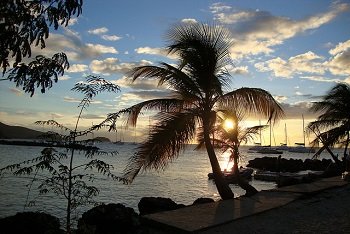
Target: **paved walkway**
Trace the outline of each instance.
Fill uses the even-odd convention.
[[[170,211],[157,213],[143,216],[144,220],[151,228],[153,233],[211,233],[211,229],[215,233],[220,233],[213,230],[220,230],[220,227],[231,224],[240,219],[267,211],[276,208],[284,206],[301,198],[306,195],[315,194],[327,189],[343,186],[349,184],[338,177],[332,177],[319,180],[312,183],[294,185],[266,191],[262,191],[251,197],[246,197],[193,206],[186,207],[181,209]]]

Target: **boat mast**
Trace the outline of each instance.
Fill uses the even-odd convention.
[[[288,141],[287,136],[287,131],[286,122],[285,125],[285,144],[288,145],[287,139]]]
[[[260,145],[262,145],[262,138],[261,127],[260,127],[259,131]],[[259,122],[259,126],[261,126],[261,121],[260,119]]]
[[[304,116],[302,113],[303,127],[303,138],[304,148],[306,146],[305,143],[306,142],[305,139],[305,131],[304,120]]]

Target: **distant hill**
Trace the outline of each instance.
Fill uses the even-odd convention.
[[[38,131],[23,127],[17,126],[12,126],[4,124],[0,122],[0,139],[36,139],[38,136],[43,134],[43,132]]]

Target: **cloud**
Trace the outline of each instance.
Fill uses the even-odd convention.
[[[37,47],[33,48],[33,57],[39,54],[51,57],[55,53],[63,51],[67,54],[69,60],[77,61],[81,61],[93,59],[97,58],[103,54],[118,54],[118,51],[113,47],[100,44],[84,43],[83,42],[79,34],[71,30],[65,28],[64,34],[60,34],[50,33],[49,37],[46,41],[46,48],[43,50]]]
[[[249,74],[248,67],[249,66],[237,66],[239,67],[231,66],[231,65],[227,67],[228,71],[233,74],[236,75],[247,75]]]
[[[196,19],[190,18],[185,18],[187,19],[182,19],[181,21],[182,23],[191,24],[198,23]]]
[[[300,97],[309,98],[313,97],[313,95],[311,94],[303,94],[302,92],[298,91],[296,91],[295,94]]]
[[[78,23],[78,18],[72,18],[70,19],[69,20],[68,25],[70,26],[74,25]]]
[[[335,78],[333,79],[321,76],[301,76],[298,78],[305,79],[314,81],[323,82],[332,83],[337,82],[335,83],[343,82],[342,80]]]
[[[121,39],[123,38],[116,35],[102,35],[102,37],[101,38],[108,41],[116,41]]]
[[[84,119],[106,119],[106,116],[102,115],[90,114],[83,114],[81,117]]]
[[[63,81],[71,79],[71,77],[67,75],[64,75],[60,77],[59,76],[58,80]]]
[[[286,96],[278,95],[276,96],[274,96],[274,98],[277,102],[281,103],[287,100],[288,98]]]
[[[62,99],[66,102],[78,103],[82,102],[80,101],[82,100],[71,97],[67,96],[66,96]]]
[[[329,51],[329,53],[334,56],[332,56],[327,64],[329,70],[332,74],[337,75],[346,76],[350,75],[350,40],[347,40],[346,42],[340,43],[334,48]]]
[[[84,64],[75,64],[71,65],[69,69],[68,68],[67,72],[72,73],[84,72],[88,70],[88,66]]]
[[[59,113],[50,113],[52,118],[62,118],[65,116]]]
[[[256,63],[255,66],[256,69],[261,72],[272,72],[275,77],[280,77],[289,79],[294,77],[293,76],[299,74],[307,73],[320,74],[324,74],[326,70],[323,61],[324,59],[310,51],[291,57],[287,60],[283,60],[283,59],[279,57],[269,60],[265,62]]]
[[[10,90],[9,88],[10,92],[14,93],[16,96],[22,96],[23,95],[23,91],[16,88],[10,88]]]
[[[232,9],[232,7],[219,2],[217,3],[212,4],[209,8],[213,14],[219,13],[220,12],[227,11]]]
[[[144,47],[140,47],[136,49],[135,48],[135,52],[139,54],[159,55],[172,59],[177,59],[178,57],[177,55],[173,54],[168,54],[168,52],[164,49],[166,48],[158,48]]]
[[[102,28],[99,28],[88,30],[88,33],[95,35],[99,35],[104,34],[108,32],[108,28],[104,27],[100,27]]]
[[[157,90],[142,90],[138,91],[135,91],[126,93],[121,96],[121,101],[127,102],[134,101],[143,101],[158,98],[163,98],[168,96],[169,94],[169,92]]]
[[[158,80],[156,79],[144,79],[140,78],[132,82],[131,78],[125,76],[120,79],[118,79],[115,83],[121,87],[126,88],[131,88],[139,90],[153,90],[157,89],[158,90],[163,89],[165,90],[167,88],[163,87],[158,87]]]
[[[239,59],[245,56],[261,54],[269,54],[274,51],[273,47],[281,44],[286,40],[306,31],[319,28],[321,26],[331,21],[343,12],[349,11],[350,5],[346,3],[339,3],[337,4],[333,4],[327,12],[316,14],[300,20],[294,20],[288,17],[274,16],[270,12],[257,10],[241,10],[233,9],[222,4],[213,4],[210,8],[214,14],[214,18],[220,22],[227,25],[235,36],[234,40],[234,44],[230,50],[231,54],[233,58]]]
[[[87,43],[86,46],[87,47],[89,51],[92,51],[89,53],[93,53],[97,54],[100,53],[104,54],[107,53],[118,54],[118,52],[114,47],[106,46],[99,44],[95,44]]]
[[[336,47],[330,50],[329,53],[332,55],[336,55],[345,51],[349,50],[350,46],[350,40],[347,40],[347,41],[339,43],[340,44],[336,45]]]
[[[299,119],[301,118],[301,114],[303,114],[305,118],[315,119],[317,117],[316,114],[313,113],[309,111],[310,107],[312,106],[312,102],[308,101],[301,101],[303,102],[292,103],[294,104],[285,103],[281,103],[281,105],[285,113],[285,116],[289,119]]]
[[[89,67],[92,72],[95,73],[100,74],[100,73],[104,74],[108,74],[123,73],[130,71],[133,67],[138,66],[145,65],[149,65],[152,63],[146,60],[141,60],[140,62],[136,63],[122,63],[116,58],[107,58],[103,60],[94,60],[90,63]]]
[[[350,40],[340,43],[333,48],[328,51],[332,56],[327,60],[323,57],[317,55],[311,51],[288,58],[290,59],[285,60],[279,57],[268,60],[264,62],[260,62],[255,64],[256,69],[261,72],[272,72],[275,77],[292,78],[296,75],[302,75],[301,78],[317,81],[332,82],[342,82],[342,79],[338,78],[324,78],[324,74],[328,72],[333,76],[350,76]]]

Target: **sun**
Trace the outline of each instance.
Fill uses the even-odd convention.
[[[230,119],[225,119],[223,126],[226,131],[230,131],[234,129],[235,128],[234,121]]]

